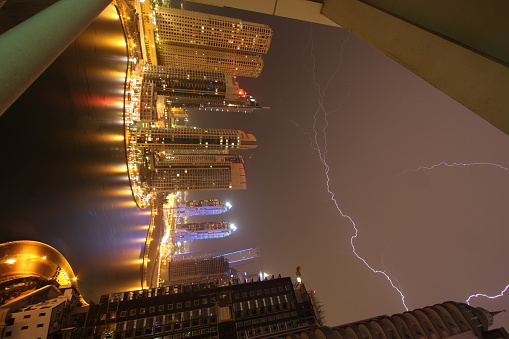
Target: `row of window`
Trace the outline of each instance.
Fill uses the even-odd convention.
[[[270,325],[263,326],[257,327],[251,329],[243,330],[237,332],[239,338],[243,339],[261,335],[266,334],[275,333],[283,331],[294,328],[299,326],[299,320],[294,320],[292,321],[283,322]]]

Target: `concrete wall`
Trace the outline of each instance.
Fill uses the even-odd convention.
[[[509,135],[509,66],[509,20],[506,19],[509,12],[509,3],[499,0],[489,2],[470,0],[450,0],[446,1],[432,0],[415,0],[410,2],[402,0],[325,0],[322,13],[367,43],[379,50],[456,100]]]

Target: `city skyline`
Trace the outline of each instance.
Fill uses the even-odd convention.
[[[342,188],[336,197],[347,215],[351,215],[361,233],[355,240],[361,254],[371,252],[367,261],[390,273],[407,297],[406,301],[411,308],[433,303],[430,299],[457,300],[482,291],[481,285],[490,283],[489,289],[499,293],[507,283],[502,277],[507,277],[502,265],[496,271],[493,262],[503,264],[505,237],[500,225],[505,216],[500,206],[507,197],[504,193],[505,178],[507,137],[440,93],[340,30],[287,20],[258,16],[274,23],[281,33],[290,28],[306,39],[295,45],[275,36],[273,43],[278,49],[267,57],[266,68],[260,79],[245,82],[263,105],[272,105],[272,110],[256,116],[213,115],[209,112],[193,112],[190,118],[200,120],[200,124],[237,124],[235,128],[244,129],[240,123],[253,126],[251,130],[260,140],[260,148],[255,159],[249,164],[250,179],[256,184],[248,192],[220,193],[241,208],[236,213],[243,234],[238,239],[241,244],[248,239],[253,243],[246,246],[261,246],[263,255],[257,265],[267,267],[271,272],[292,275],[295,265],[302,265],[304,276],[320,294],[326,296],[325,308],[345,318],[374,313],[383,305],[401,312],[399,297],[383,277],[372,273],[352,254],[349,242],[352,225],[346,218],[341,219],[326,189],[326,179],[321,156],[317,157],[316,148],[323,154],[324,144],[314,145],[313,112],[324,113],[335,129],[329,128],[329,152],[342,155],[327,162],[331,167],[332,184]],[[325,87],[329,78],[339,66],[344,86],[335,92],[345,95],[327,96],[313,84]],[[332,296],[328,279],[346,285],[341,296]],[[360,306],[347,316],[338,306],[340,300]],[[276,59],[284,60],[283,49],[301,57],[286,61],[285,67],[276,66]],[[431,170],[423,168],[417,172],[410,172],[422,166],[431,167],[444,161],[449,164],[458,163],[472,165],[450,167],[443,165]],[[425,281],[431,285],[422,287],[423,277],[441,277],[440,281]],[[299,88],[285,85],[285,80],[295,84],[299,79],[306,86]],[[334,51],[330,51],[330,38],[338,42]],[[486,238],[487,231],[498,235],[496,239]],[[369,305],[372,299],[378,299],[381,305]],[[487,225],[488,229],[476,229],[475,224]],[[315,130],[322,133],[325,121]],[[402,263],[402,257],[407,257],[410,262]],[[441,298],[446,292],[455,295]],[[415,289],[421,295],[415,298]],[[466,284],[458,289],[459,282]]]

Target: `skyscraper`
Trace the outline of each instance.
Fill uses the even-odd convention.
[[[175,46],[163,43],[157,44],[157,52],[158,64],[171,67],[178,68],[193,69],[212,72],[221,72],[232,75],[250,77],[258,77],[261,73],[263,66],[263,60],[261,55],[252,53],[231,51],[227,50],[223,51],[212,50],[193,47]]]
[[[142,127],[142,123],[132,124],[130,130],[132,139],[138,147],[143,147],[147,149],[163,151],[184,151],[187,153],[200,154],[209,154],[213,151],[221,151],[217,153],[228,154],[230,150],[252,149],[257,147],[256,138],[251,134],[247,134],[243,131],[231,129],[212,129],[180,126],[171,128],[149,127]]]
[[[220,238],[228,236],[238,228],[233,224],[225,222],[202,222],[200,223],[191,223],[181,224],[176,226],[175,235],[175,241],[189,241],[205,239]]]
[[[258,77],[263,66],[263,61],[260,54],[267,53],[272,37],[272,30],[266,25],[248,22],[238,19],[178,9],[163,6],[156,9],[157,30],[154,37],[157,42],[157,63],[161,65],[215,72],[222,72],[227,74],[251,77]]]
[[[247,22],[240,19],[173,8],[162,6],[156,12],[156,16],[158,27],[156,38],[161,42],[166,42],[178,46],[198,46],[208,49],[227,50],[242,51],[254,53],[267,53],[270,46],[272,35],[272,30],[268,25],[256,23]]]
[[[147,185],[157,192],[167,192],[197,190],[215,190],[246,189],[246,177],[243,159],[238,155],[204,155],[154,154],[152,159],[153,163],[147,171],[146,178]]]
[[[227,212],[233,206],[228,202],[221,201],[217,199],[209,199],[207,200],[203,200],[181,201],[173,207],[174,213],[177,217],[193,216],[200,215],[206,215],[219,214]]]
[[[155,86],[154,90],[160,95],[164,95],[166,99],[166,103],[167,107],[181,107],[194,108],[214,106],[237,107],[256,106],[256,100],[250,96],[246,95],[245,91],[241,89],[235,77],[224,73],[193,69],[188,69],[181,67],[155,66],[157,65],[143,64],[141,73],[144,80],[153,82]]]

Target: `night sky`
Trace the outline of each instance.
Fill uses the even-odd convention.
[[[192,112],[190,124],[202,127],[224,127],[241,129],[256,136],[259,144],[247,166],[248,187],[247,191],[195,193],[191,197],[208,198],[220,197],[232,201],[233,209],[217,219],[235,222],[239,229],[231,237],[194,244],[193,250],[236,249],[260,246],[262,256],[252,264],[239,267],[248,271],[262,270],[276,275],[295,276],[295,267],[301,265],[303,279],[317,294],[325,308],[327,325],[336,325],[383,314],[399,313],[405,310],[401,297],[382,274],[374,274],[353,254],[350,242],[357,226],[358,235],[353,241],[357,253],[375,270],[384,271],[403,294],[406,307],[413,309],[449,300],[464,302],[471,294],[482,293],[492,296],[499,294],[509,283],[507,232],[509,188],[509,137],[461,105],[398,64],[342,29],[243,11],[202,6],[206,11],[270,25],[275,32],[261,77],[256,79],[239,78],[240,86],[256,97],[260,105],[272,108],[252,114]],[[471,305],[484,307],[491,311],[507,309],[508,296],[496,300],[480,297],[471,300]],[[495,325],[509,327],[509,314],[497,315]],[[412,172],[421,166],[431,167],[443,162],[454,166],[444,165]],[[196,4],[187,4],[187,9],[197,8]]]
[[[258,79],[238,78],[241,87],[271,109],[249,114],[236,113],[190,112],[190,126],[234,128],[256,135],[259,145],[247,163],[247,191],[192,192],[191,199],[218,198],[232,202],[232,211],[209,219],[234,222],[239,229],[228,238],[193,242],[192,251],[213,251],[260,247],[262,257],[238,269],[295,277],[295,268],[301,265],[303,281],[316,292],[325,308],[327,325],[337,325],[385,314],[405,311],[401,297],[384,275],[374,273],[352,252],[351,240],[358,228],[358,235],[353,241],[357,252],[374,270],[384,270],[404,296],[409,310],[449,300],[462,302],[475,293],[498,295],[509,282],[507,221],[509,217],[509,137],[404,68],[342,29],[231,9],[209,8],[208,11],[271,25],[275,33],[262,75]],[[111,51],[111,42],[122,33],[115,25],[113,38],[105,39],[99,26],[92,25],[17,103],[15,107],[0,118],[0,148],[3,158],[0,174],[4,179],[0,201],[1,241],[26,239],[43,241],[61,251],[78,275],[80,287],[88,301],[104,293],[133,289],[139,281],[139,262],[148,216],[133,205],[125,173],[117,171],[124,166],[120,125],[110,123],[121,115],[122,77],[126,60],[121,44]],[[507,308],[508,296],[497,299],[475,298],[470,304],[495,311]],[[509,327],[509,314],[497,315],[495,325]],[[430,167],[441,163],[476,164],[416,170],[421,166]],[[188,10],[199,5],[187,4]]]

